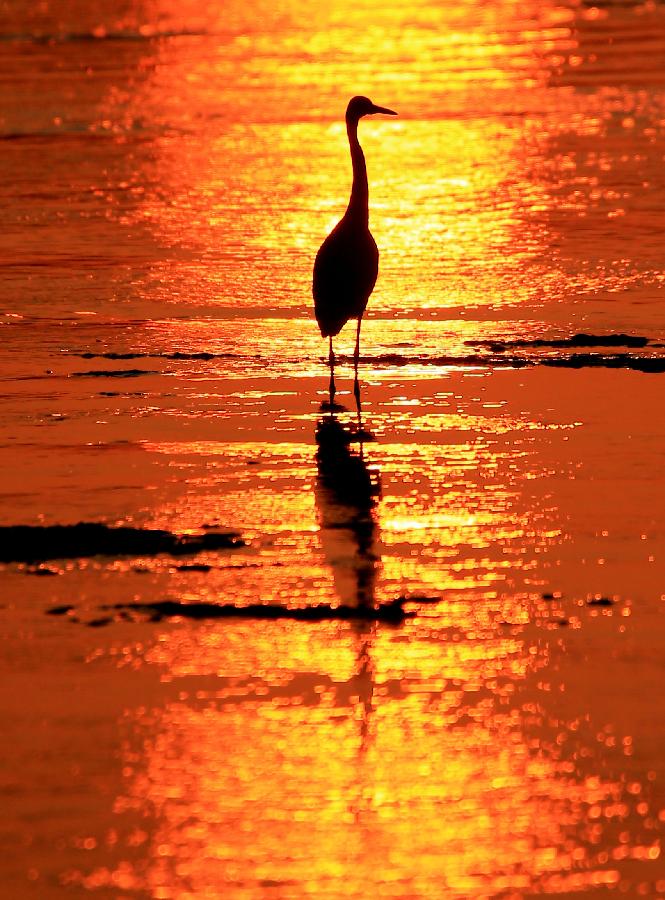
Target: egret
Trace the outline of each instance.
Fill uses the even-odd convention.
[[[353,177],[350,199],[345,214],[322,244],[315,259],[313,275],[313,292],[316,319],[323,337],[329,337],[330,401],[332,405],[335,391],[333,339],[350,319],[357,318],[357,325],[354,364],[355,373],[354,390],[358,400],[358,363],[361,320],[377,278],[379,252],[369,228],[368,185],[365,158],[357,136],[358,122],[363,116],[376,114],[397,115],[393,110],[378,106],[365,96],[355,96],[349,102],[346,112],[346,126],[350,149]]]

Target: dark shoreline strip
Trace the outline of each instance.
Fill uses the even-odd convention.
[[[567,357],[546,358],[534,361],[534,364],[558,368],[595,368],[624,369],[649,373],[656,373],[665,372],[665,357],[634,357],[627,353],[608,356],[578,353]]]
[[[480,367],[521,369],[541,366],[572,369],[591,368],[623,369],[648,373],[665,373],[665,356],[633,356],[627,352],[609,355],[593,353],[574,353],[564,356],[550,357],[503,355],[503,347],[495,347],[494,352],[500,355],[469,354],[465,356],[442,355],[438,356],[411,356],[394,353],[387,353],[376,356],[360,356],[360,362],[364,365],[403,367],[409,365],[452,367]],[[107,358],[162,358],[174,360],[208,360],[232,357],[230,355],[201,353],[197,354],[115,354],[98,354]],[[72,377],[135,377],[158,374],[155,370],[99,370],[72,373]],[[350,363],[353,357],[341,355],[337,358],[340,363]],[[487,342],[488,347],[493,342]]]
[[[375,357],[361,357],[360,362],[365,365],[379,365],[402,367],[409,365],[452,367],[512,368],[516,369],[542,367],[567,368],[574,369],[591,368],[621,369],[651,373],[665,373],[665,357],[646,357],[632,356],[628,353],[609,355],[577,353],[561,357],[487,356],[479,354],[470,354],[462,357],[445,355],[437,357],[405,357],[398,354],[385,354]],[[337,359],[342,363],[351,363],[352,357],[341,356]]]
[[[209,361],[215,359],[221,359],[244,358],[239,355],[230,353],[214,353],[205,351],[189,353],[181,351],[158,353],[152,352],[114,352],[111,351],[102,353],[85,352],[68,354],[78,358],[89,359],[127,360],[142,359],[192,360],[196,360]]]
[[[162,554],[177,556],[194,554],[204,551],[233,549],[245,545],[236,532],[208,532],[198,535],[180,535],[164,530],[155,530],[126,527],[112,527],[99,523],[79,523],[75,525],[32,526],[0,526],[0,563],[33,563],[56,559],[88,558],[99,555],[110,556],[151,556]]]
[[[400,624],[407,619],[415,617],[417,612],[404,610],[404,603],[436,603],[441,598],[408,598],[400,597],[376,607],[321,604],[316,606],[292,608],[274,605],[256,604],[241,606],[203,602],[183,603],[175,601],[164,601],[153,603],[123,603],[102,606],[100,609],[146,613],[151,621],[161,621],[168,618],[179,617],[196,620],[217,619],[224,618],[270,620],[290,620],[308,622],[341,621],[380,622]]]
[[[624,333],[605,335],[596,335],[585,333],[577,333],[571,337],[558,339],[508,340],[493,340],[465,341],[466,345],[490,350],[494,352],[501,352],[509,348],[576,348],[611,347],[645,348],[649,343],[649,339],[642,336],[628,335]]]
[[[128,378],[160,374],[157,370],[128,369],[126,370],[96,370],[84,372],[75,372],[71,373],[71,377],[83,378],[92,377],[99,377],[104,378],[108,377],[123,378]]]

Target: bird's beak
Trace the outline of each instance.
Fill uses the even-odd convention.
[[[370,114],[377,114],[394,115],[392,116],[398,115],[396,112],[390,109],[378,106],[373,104],[371,109]]]

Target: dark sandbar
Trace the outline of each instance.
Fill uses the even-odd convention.
[[[548,357],[532,357],[513,355],[493,355],[471,354],[460,356],[447,355],[424,357],[404,357],[397,354],[385,354],[375,357],[361,358],[361,362],[368,364],[396,366],[419,365],[449,367],[462,367],[466,366],[522,369],[540,366],[572,369],[591,368],[623,369],[648,373],[665,373],[665,357],[648,357],[634,356],[628,353],[610,354],[574,353],[566,356]]]
[[[105,606],[101,608],[135,612],[147,614],[151,621],[160,621],[167,618],[178,617],[196,620],[227,618],[246,618],[266,620],[291,620],[308,622],[337,621],[370,621],[400,624],[405,620],[416,616],[416,610],[404,610],[405,603],[438,603],[440,598],[418,597],[410,598],[400,597],[376,607],[321,604],[309,607],[290,608],[276,605],[252,604],[245,606],[237,606],[233,604],[217,604],[205,602],[183,603],[176,601],[163,601],[155,603],[128,603]]]
[[[124,370],[96,370],[81,372],[73,372],[71,377],[102,377],[131,378],[146,375],[160,374],[154,370],[132,369],[126,369]]]
[[[485,348],[495,352],[501,352],[509,348],[562,348],[620,347],[637,348],[642,348],[648,345],[649,339],[642,336],[628,335],[624,333],[605,335],[596,335],[584,333],[578,333],[569,338],[553,339],[509,340],[466,341],[467,345],[479,348]]]
[[[31,526],[0,526],[0,562],[33,563],[51,559],[84,558],[100,555],[111,556],[150,556],[159,554],[188,555],[204,551],[223,550],[244,546],[237,532],[208,532],[198,535],[178,535],[168,531],[143,529],[128,527],[110,527],[100,523],[80,523],[75,525]]]

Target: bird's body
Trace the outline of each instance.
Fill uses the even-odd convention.
[[[368,227],[361,227],[352,219],[345,216],[328,236],[317,253],[314,269],[313,288],[315,303],[315,314],[323,337],[335,337],[350,319],[362,317],[377,278],[379,254],[377,246]]]
[[[313,291],[316,319],[323,337],[330,338],[329,358],[331,369],[331,402],[334,395],[334,359],[332,340],[350,319],[357,319],[356,349],[354,357],[357,389],[357,370],[359,351],[360,323],[377,278],[379,252],[369,229],[368,188],[365,160],[357,135],[358,122],[362,116],[379,113],[397,115],[391,110],[376,106],[367,98],[358,96],[351,99],[346,110],[346,123],[352,163],[353,179],[350,200],[345,214],[320,247],[315,260],[313,278]]]

